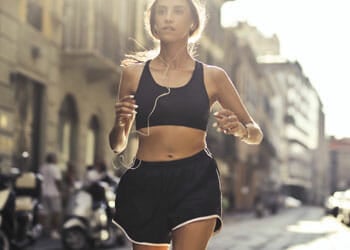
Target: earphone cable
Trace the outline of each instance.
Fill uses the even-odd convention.
[[[169,87],[164,87],[168,90],[166,91],[168,92],[162,93],[156,97],[152,108],[150,112],[147,117],[147,121],[146,132],[144,132],[136,130],[132,130],[130,133],[135,133],[144,136],[150,136],[150,121],[151,117],[155,111],[158,104],[159,99],[163,97],[167,96],[171,94],[171,88]],[[168,73],[170,68],[170,63],[176,59],[182,50],[183,49],[179,49],[179,50],[173,58],[167,62],[159,53],[158,55],[159,57],[163,62],[166,66],[165,71],[164,69],[164,73],[162,76],[164,84],[165,83],[168,77]],[[133,164],[135,160],[135,158],[133,159],[131,163],[129,163],[125,162],[125,158],[123,154],[119,154],[115,156],[119,159],[119,161],[123,168],[129,169]],[[112,164],[115,169],[119,169],[118,168],[117,164],[115,164],[115,160],[112,160]],[[186,45],[184,48],[187,48],[187,43]]]

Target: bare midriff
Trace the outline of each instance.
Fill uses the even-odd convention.
[[[193,155],[204,149],[206,146],[205,138],[206,136],[206,132],[202,130],[187,127],[167,125],[165,126],[155,126],[149,128],[149,136],[139,136],[139,146],[137,151],[136,158],[145,161],[170,161],[185,158]],[[140,131],[147,134],[147,129],[141,129]]]

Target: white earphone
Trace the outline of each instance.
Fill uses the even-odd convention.
[[[167,91],[167,92],[162,93],[155,98],[153,106],[150,112],[147,117],[147,124],[146,129],[147,127],[147,133],[136,130],[131,131],[131,133],[133,132],[139,134],[143,136],[149,136],[150,134],[150,121],[151,117],[155,111],[159,100],[161,98],[170,95],[171,91],[171,87],[166,87]],[[159,54],[159,58],[163,61],[166,66],[163,76],[164,80],[163,79],[164,83],[168,76],[167,76],[170,66],[170,62],[174,61],[180,53],[181,51],[180,49],[176,54],[171,60],[167,61],[160,55]],[[124,168],[128,169],[134,164],[135,160],[134,160],[130,163],[126,163],[125,160],[124,156],[121,154],[116,156],[119,161]],[[117,164],[116,165],[113,159],[112,163],[115,168],[118,169]],[[156,33],[156,28],[157,26],[155,24],[154,29]]]

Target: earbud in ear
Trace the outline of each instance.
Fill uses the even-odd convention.
[[[195,29],[195,25],[192,23],[190,27],[190,32],[193,32]]]

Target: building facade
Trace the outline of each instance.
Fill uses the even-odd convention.
[[[3,89],[0,104],[5,115],[2,119],[7,121],[8,128],[5,134],[5,148],[2,152],[10,164],[27,164],[37,167],[43,156],[44,148],[51,144],[52,138],[48,137],[51,123],[45,122],[51,104],[50,100],[51,90],[55,89],[59,83],[59,72],[62,31],[61,19],[63,11],[63,1],[6,0],[1,2],[0,13],[1,17],[0,52],[0,66],[2,79],[0,84]],[[24,158],[28,158],[27,163],[23,163]]]
[[[328,194],[332,194],[336,191],[343,191],[350,188],[350,138],[339,139],[332,137],[330,137],[328,142],[330,162],[330,167],[328,173],[330,177],[330,189]]]
[[[309,201],[312,191],[314,162],[313,157],[314,153],[319,147],[320,140],[325,137],[320,132],[320,121],[324,121],[321,115],[322,106],[319,97],[317,93],[303,73],[300,65],[296,61],[295,63],[287,61],[285,62],[261,62],[262,66],[268,74],[273,75],[277,82],[285,87],[285,103],[282,129],[283,133],[282,135],[285,139],[285,148],[282,154],[281,177],[284,193],[291,195],[304,201]]]
[[[108,132],[113,123],[114,104],[117,92],[120,70],[119,66],[122,54],[133,48],[133,44],[129,42],[128,36],[140,38],[140,26],[135,27],[134,17],[126,14],[137,12],[144,8],[144,1],[116,1],[74,0],[70,1],[58,0],[1,0],[0,13],[0,67],[1,73],[0,86],[1,90],[0,107],[0,133],[1,165],[18,166],[24,164],[36,171],[48,151],[57,153],[63,171],[67,162],[71,162],[76,165],[78,172],[83,175],[84,167],[99,159],[110,163],[113,156],[108,146]]]

